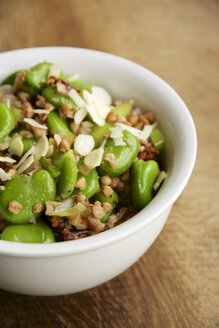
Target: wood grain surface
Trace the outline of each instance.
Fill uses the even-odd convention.
[[[219,12],[219,1],[207,0],[79,0],[0,0],[0,51],[26,47],[50,45],[61,45],[91,48],[113,53],[135,61],[151,69],[173,86],[182,97],[190,109],[196,124],[198,137],[198,155],[195,169],[191,179],[185,190],[174,206],[168,222],[158,239],[146,254],[135,265],[115,279],[99,287],[79,294],[57,297],[38,297],[20,296],[0,290],[0,327],[27,327],[102,328],[189,327],[219,327],[219,192]]]

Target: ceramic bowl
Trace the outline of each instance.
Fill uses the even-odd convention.
[[[41,61],[47,60],[61,65],[66,73],[71,74],[80,73],[80,78],[104,87],[113,95],[114,99],[132,99],[143,108],[149,108],[154,112],[165,137],[166,142],[164,160],[167,177],[159,192],[147,207],[127,221],[105,232],[79,240],[49,244],[22,244],[0,240],[0,288],[6,290],[23,294],[36,295],[60,295],[79,292],[99,285],[118,275],[135,263],[145,252],[157,238],[167,219],[173,204],[180,195],[188,182],[194,166],[196,155],[196,134],[194,124],[188,109],[177,93],[165,82],[149,70],[137,64],[122,58],[106,53],[86,49],[63,47],[45,47],[11,51],[0,54],[0,80],[10,73],[21,68],[28,68]]]

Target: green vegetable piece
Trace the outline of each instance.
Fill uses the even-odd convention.
[[[51,243],[55,242],[55,238],[53,233],[52,231],[46,224],[42,223],[35,223],[37,224],[32,224],[10,225],[5,228],[2,234],[2,240],[24,243]]]
[[[109,217],[112,213],[114,211],[110,211],[104,215],[101,219],[102,224],[103,223],[106,223],[108,221]]]
[[[14,117],[15,125],[18,123],[22,123],[24,118],[24,115],[21,109],[13,107],[10,108],[13,116]]]
[[[116,192],[114,191],[112,195],[113,196],[108,197],[106,196],[101,192],[98,193],[93,196],[93,200],[96,201],[100,201],[101,203],[106,202],[112,204],[110,205],[114,205],[114,203],[118,203],[119,202],[119,198]]]
[[[71,136],[74,137],[74,135],[71,130],[70,130],[66,121],[66,120],[63,119],[54,111],[50,113],[47,118],[46,123],[48,127],[49,131],[52,131],[56,133],[60,133],[63,135]]]
[[[54,178],[45,170],[39,170],[34,173],[32,177],[27,175],[19,175],[10,180],[5,183],[5,190],[2,191],[0,195],[0,214],[6,219],[11,222],[15,224],[19,224],[31,222],[35,220],[39,214],[33,213],[33,206],[36,204],[40,204],[44,205],[47,200],[54,200],[56,196],[56,187]],[[21,205],[19,210],[16,214],[9,210],[12,201],[16,201],[16,205],[20,204]]]
[[[35,88],[31,85],[30,85],[26,82],[25,81],[22,85],[21,89],[27,93],[32,97],[36,97],[39,92],[39,90]]]
[[[13,115],[10,109],[4,103],[0,103],[0,142],[7,136],[11,133],[10,132],[14,129],[15,124]]]
[[[75,188],[75,193],[78,194],[82,194],[86,196],[88,198],[92,197],[99,189],[99,177],[96,169],[93,169],[89,171],[88,175],[83,175],[80,173],[78,173],[78,175],[77,180],[78,180],[82,177],[84,177],[86,182],[86,188],[83,190],[81,190],[77,188]]]
[[[162,133],[160,129],[158,128],[154,128],[152,131],[151,136],[150,134],[150,138],[152,142],[152,143],[157,150],[161,151],[163,149],[164,145],[164,138]]]
[[[63,199],[68,198],[72,193],[74,189],[76,183],[78,170],[77,167],[73,153],[70,151],[65,153],[57,152],[53,155],[52,160],[53,164],[59,169],[60,173],[56,180],[57,191],[57,195],[58,195]]]
[[[153,195],[153,185],[157,177],[159,172],[159,168],[157,163],[153,160],[144,161],[142,160],[137,160],[133,165],[131,174],[132,184],[132,198],[134,206],[136,210],[140,210],[144,208],[152,199]]]
[[[122,116],[127,117],[131,112],[133,105],[133,101],[127,101],[129,102],[125,102],[119,105],[112,109],[112,113],[113,112],[118,115],[117,116],[121,117]]]
[[[113,138],[108,139],[104,148],[104,152],[103,159],[101,163],[99,168],[99,172],[103,175],[118,176],[122,174],[127,171],[132,164],[136,157],[138,153],[140,145],[138,139],[132,134],[129,131],[125,130],[123,132],[123,141],[127,143],[127,145],[121,146],[114,146]],[[105,160],[106,156],[112,159],[112,161]]]
[[[110,123],[106,122],[104,126],[99,126],[96,124],[94,124],[92,129],[91,134],[93,136],[95,143],[95,147],[99,147],[100,146],[102,141],[103,141],[104,136],[105,136],[109,135],[110,131],[110,130],[114,125]]]
[[[39,162],[43,168],[49,172],[54,178],[57,178],[60,174],[60,170],[58,169],[48,161],[45,157],[41,157],[39,161]]]
[[[91,84],[81,80],[77,80],[73,81],[69,81],[68,83],[76,89],[82,91],[82,90],[86,90],[90,92],[92,91],[92,86]]]
[[[23,146],[23,153],[25,153],[36,143],[36,139],[35,139],[31,137],[32,138],[22,138]]]
[[[26,79],[27,83],[35,89],[40,90],[44,87],[45,87],[48,76],[53,65],[52,63],[44,62],[42,62],[33,67],[29,70],[26,73]]]
[[[15,79],[18,72],[20,72],[20,70],[18,71],[16,71],[6,77],[1,83],[1,85],[3,85],[8,84],[13,85]]]
[[[73,107],[73,110],[77,108],[77,107],[72,99],[68,96],[64,96],[57,93],[56,93],[54,89],[50,87],[48,87],[44,89],[42,93],[45,98],[48,102],[52,104],[57,108],[61,107],[63,104],[67,104]]]
[[[119,198],[116,192],[113,192],[112,196],[109,197],[105,196],[102,192],[98,192],[100,193],[95,194],[93,198],[94,201],[100,201],[101,203],[105,202],[110,203],[114,209],[116,205],[119,201]],[[110,215],[112,214],[113,210],[112,208],[112,210],[108,212],[101,218],[101,222],[105,223],[106,222],[108,221]]]
[[[79,215],[86,210],[86,207],[82,204],[80,202],[76,204],[72,206],[72,207],[65,210],[59,211],[50,212],[49,214],[47,213],[48,216],[54,216],[52,215],[63,217],[67,217],[69,216],[74,217],[78,215]]]

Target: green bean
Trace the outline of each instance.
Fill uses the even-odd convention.
[[[15,225],[13,224],[8,226],[3,230],[2,235],[2,240],[15,242],[30,243],[51,243],[55,242],[55,238],[53,233],[52,231],[46,224],[42,223],[37,223],[35,224],[27,224]]]
[[[103,175],[118,176],[122,174],[129,169],[137,155],[140,145],[138,139],[132,134],[129,131],[125,130],[123,132],[123,141],[127,144],[123,146],[115,146],[113,139],[108,139],[104,148],[104,152],[103,159],[101,163],[99,168],[99,172]]]
[[[152,190],[153,192],[153,185],[158,175],[159,171],[158,164],[153,160],[144,161],[142,160],[138,160],[133,164],[131,176],[132,180],[132,198],[135,209],[140,210],[144,208],[152,199],[153,195]]]
[[[63,119],[54,111],[50,113],[47,118],[46,123],[50,132],[58,133],[69,136],[74,137],[74,135],[72,131],[69,128],[66,120]]]
[[[34,176],[24,175],[18,175],[13,178],[5,183],[5,188],[0,194],[0,213],[4,218],[13,223],[18,224],[27,223],[35,220],[40,213],[33,211],[34,205],[39,204],[44,206],[45,202],[49,200],[54,200],[56,195],[56,190],[55,181],[53,177],[45,170],[39,170],[32,175]]]
[[[0,142],[7,136],[9,135],[14,128],[15,124],[13,115],[10,109],[4,103],[0,103],[0,138]]]
[[[64,199],[64,198],[68,198],[72,193],[74,189],[76,183],[78,170],[77,167],[73,153],[70,151],[65,153],[57,152],[52,156],[52,161],[55,166],[59,169],[60,173],[56,180],[57,191],[57,195]]]

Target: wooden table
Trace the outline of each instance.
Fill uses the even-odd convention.
[[[219,327],[219,269],[219,233],[218,229],[219,209],[218,191],[219,187],[219,18],[219,2],[211,0],[180,0],[98,0],[31,0],[0,0],[0,51],[24,47],[62,45],[92,48],[116,54],[135,61],[151,69],[172,85],[186,102],[192,113],[197,129],[199,150],[195,169],[192,177],[185,191],[175,204],[167,224],[156,242],[144,256],[135,265],[115,279],[97,288],[79,294],[59,297],[34,297],[22,296],[0,291],[0,327],[55,327],[100,328],[135,327],[189,327]]]

